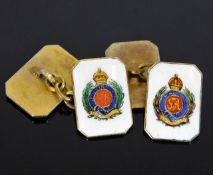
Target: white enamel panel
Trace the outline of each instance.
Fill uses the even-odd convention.
[[[148,88],[147,99],[145,119],[145,130],[148,135],[153,139],[160,140],[168,140],[188,142],[192,141],[195,137],[199,135],[200,129],[200,124],[201,102],[202,75],[201,71],[194,65],[190,64],[174,63],[168,63],[160,62],[150,69],[149,73],[148,82]],[[168,83],[169,79],[175,75],[173,74],[177,74],[181,79],[183,83],[183,88],[186,87],[194,94],[195,100],[195,108],[192,114],[189,118],[189,123],[185,123],[178,126],[171,126],[167,125],[163,122],[157,119],[157,117],[154,111],[153,102],[156,94],[160,88],[166,85],[169,90]]]
[[[129,130],[133,123],[131,108],[128,87],[126,70],[124,65],[121,61],[117,59],[107,58],[98,58],[100,59],[95,59],[81,60],[73,70],[74,95],[75,101],[76,118],[78,130],[85,136],[89,138],[94,137],[114,135],[122,134],[126,134],[128,130]],[[92,81],[93,85],[95,83],[93,79],[93,75],[99,68],[106,73],[107,73],[108,77],[113,80],[120,84],[122,88],[125,95],[123,101],[123,105],[121,108],[122,113],[118,115],[113,118],[109,118],[108,120],[102,120],[96,119],[93,117],[89,119],[88,114],[85,110],[82,101],[83,91],[86,86],[88,82]]]

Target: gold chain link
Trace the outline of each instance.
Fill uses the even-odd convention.
[[[144,75],[145,71],[146,66],[147,67],[148,67],[152,66],[147,64],[147,65],[140,64],[142,65],[140,65],[135,69],[131,69],[127,71],[132,75],[137,75],[138,76],[145,81],[146,81],[146,79]]]
[[[38,77],[44,79],[45,84],[49,90],[50,91],[56,93],[59,97],[59,98],[63,100],[67,107],[69,107],[71,109],[75,109],[74,104],[73,97],[73,93],[72,91],[67,89],[65,80],[64,79],[62,76],[56,74],[52,74],[47,71],[44,69],[40,69],[37,73]]]

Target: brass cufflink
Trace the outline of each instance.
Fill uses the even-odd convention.
[[[144,127],[145,132],[154,140],[165,140],[183,142],[190,142],[198,136],[200,132],[201,110],[202,79],[202,73],[196,65],[183,63],[161,62],[151,67],[149,71],[148,82],[148,86],[146,108]]]
[[[107,58],[97,58],[93,59],[89,59],[81,60],[73,69],[73,86],[75,106],[77,126],[78,130],[84,135],[88,138],[95,137],[115,135],[123,135],[127,133],[133,124],[132,112],[131,107],[128,87],[126,70],[125,66],[119,59]]]
[[[71,72],[72,67],[78,62],[76,58],[70,54],[68,52],[58,45],[49,45],[44,47],[17,72],[7,81],[5,86],[6,92],[7,97],[17,104],[20,107],[31,116],[34,118],[42,118],[47,117],[63,100],[69,106],[73,108],[73,105],[71,104],[72,98],[71,100],[72,93],[70,90],[72,89]]]
[[[146,97],[147,83],[146,81],[149,67],[150,67],[154,64],[160,61],[160,58],[158,48],[156,45],[149,41],[132,41],[128,42],[119,42],[111,44],[106,50],[104,54],[108,57],[117,57],[121,59],[124,63],[126,67],[128,74],[128,81],[129,85],[132,108],[144,108],[145,106]]]
[[[31,116],[34,118],[45,118],[63,101],[70,108],[75,110],[76,116],[77,128],[82,134],[88,138],[106,136],[126,134],[131,127],[133,123],[128,86],[126,70],[125,66],[119,59],[107,58],[98,58],[94,59],[78,60],[62,48],[59,46],[56,45],[52,46],[46,46],[43,48],[28,62],[15,74],[6,82],[6,92],[7,96]]]

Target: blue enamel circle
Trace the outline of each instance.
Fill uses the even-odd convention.
[[[172,90],[168,92],[162,96],[160,103],[160,109],[172,122],[182,117],[186,112],[188,108],[188,101],[185,95],[178,91],[174,91]],[[178,113],[174,114],[173,114],[168,111],[167,111],[165,103],[167,98],[171,96],[173,96],[173,95],[177,96],[181,99],[183,104],[182,108]]]
[[[117,101],[117,97],[116,93],[113,88],[106,84],[102,84],[104,85],[99,85],[94,88],[91,92],[89,96],[89,103],[94,110],[98,111],[102,114],[105,115],[116,107]],[[110,105],[106,107],[102,108],[104,107],[98,106],[95,102],[94,97],[96,93],[100,90],[103,90],[101,89],[105,89],[107,90],[111,93],[112,97],[112,101]]]

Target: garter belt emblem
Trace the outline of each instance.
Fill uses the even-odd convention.
[[[83,91],[82,100],[85,111],[89,114],[88,118],[93,118],[101,120],[102,119],[107,119],[112,118],[122,113],[121,108],[123,105],[124,94],[122,88],[116,81],[109,79],[108,75],[103,71],[99,68],[98,68],[97,72],[94,73],[93,77],[94,83],[92,80],[88,83]]]
[[[175,73],[174,77],[171,78],[168,83],[170,89],[171,90],[167,91],[167,86],[162,87],[155,96],[153,104],[155,113],[157,115],[158,119],[171,126],[177,126],[185,123],[189,123],[189,118],[191,114],[192,114],[195,107],[195,99],[193,94],[186,87],[182,91],[183,84],[182,80]]]

